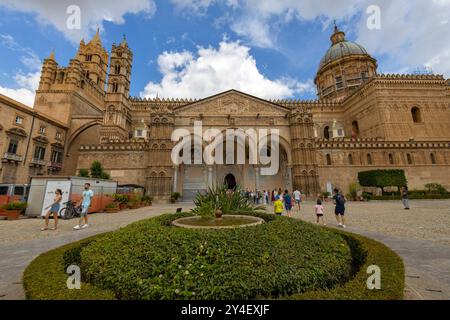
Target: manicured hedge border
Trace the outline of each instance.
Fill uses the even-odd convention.
[[[352,251],[352,255],[357,261],[361,259],[364,261],[353,279],[343,285],[327,291],[323,290],[311,291],[291,296],[290,299],[299,300],[402,300],[404,297],[404,283],[405,277],[403,261],[398,255],[385,245],[377,241],[358,235],[337,230],[335,232],[342,235],[349,245]],[[381,290],[369,290],[367,287],[367,280],[370,274],[367,274],[367,270],[370,265],[375,265],[379,267],[381,271]]]
[[[403,299],[404,291],[404,267],[401,258],[389,248],[379,242],[358,235],[336,230],[332,230],[344,237],[351,249],[356,271],[355,277],[344,285],[327,291],[321,290],[308,292],[291,296],[291,300],[390,300]],[[38,257],[26,268],[23,278],[24,288],[27,300],[115,300],[114,294],[110,291],[103,290],[86,283],[82,283],[82,290],[67,290],[66,281],[68,276],[65,272],[65,255],[74,252],[94,239],[103,235],[99,235],[66,245],[43,254]],[[367,269],[369,265],[378,265],[381,269],[381,290],[368,290],[366,284],[368,278]]]

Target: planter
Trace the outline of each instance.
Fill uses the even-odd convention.
[[[107,213],[115,213],[120,211],[120,208],[116,207],[117,208],[105,208],[104,212],[105,211]]]
[[[141,205],[137,204],[132,204],[134,205],[128,205],[128,208],[131,209],[137,209],[141,208]]]
[[[218,209],[215,210],[215,215],[216,219],[221,219],[223,214],[222,210]]]
[[[18,220],[20,218],[21,210],[3,210],[0,212],[0,216],[4,216],[7,217],[8,220]]]
[[[120,210],[124,210],[127,209],[127,204],[119,204],[119,208]]]

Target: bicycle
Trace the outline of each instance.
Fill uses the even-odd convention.
[[[68,220],[76,217],[80,217],[81,211],[81,207],[79,206],[75,206],[76,203],[72,201],[69,201],[63,204],[67,206],[61,210],[59,214],[64,220]]]

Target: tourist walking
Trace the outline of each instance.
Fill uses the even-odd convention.
[[[295,190],[293,193],[294,198],[295,202],[296,205],[299,212],[300,212],[301,206],[301,199],[302,195],[300,191],[299,190]]]
[[[292,198],[288,191],[289,190],[285,190],[283,198],[284,203],[287,214],[288,217],[292,217]]]
[[[335,213],[336,219],[338,223],[338,227],[346,228],[344,214],[345,216],[345,204],[346,200],[344,196],[340,193],[338,189],[334,188],[334,194],[333,199],[335,206]]]
[[[84,229],[89,227],[88,222],[88,211],[91,204],[92,199],[94,195],[93,191],[90,189],[90,185],[89,183],[85,183],[84,188],[85,190],[83,191],[81,203],[80,204],[82,209],[81,212],[79,220],[79,224],[73,228],[76,230]],[[82,225],[83,220],[84,220],[84,224]]]
[[[402,202],[405,210],[409,210],[410,209],[409,204],[409,199],[408,188],[407,186],[403,186],[401,193],[402,198]]]
[[[45,227],[40,229],[42,230],[40,231],[44,231],[48,230],[49,222],[49,216],[53,214],[54,223],[54,227],[50,229],[52,230],[56,230],[57,229],[58,219],[58,215],[60,207],[60,203],[62,199],[62,190],[60,189],[56,189],[55,192],[55,196],[53,202],[50,206],[46,207],[45,210],[49,210],[48,211],[45,216]]]
[[[276,197],[275,195],[274,207],[274,211],[275,215],[282,216],[283,210],[283,203],[278,195]]]
[[[320,224],[320,220],[322,220],[322,222],[323,226],[327,226],[326,225],[324,217],[324,207],[320,198],[318,198],[316,203],[315,208],[316,218],[317,224]]]

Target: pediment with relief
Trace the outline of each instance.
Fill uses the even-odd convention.
[[[174,112],[176,116],[188,116],[211,115],[215,116],[220,115],[255,115],[260,114],[261,116],[268,115],[284,115],[291,110],[290,109],[253,96],[233,90],[200,100],[184,106],[174,108]]]

